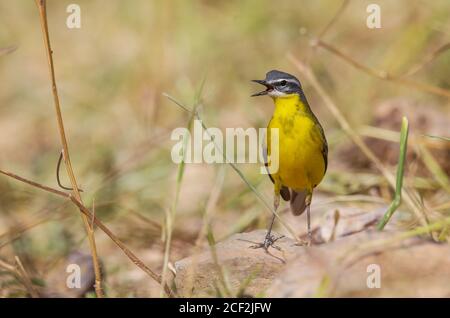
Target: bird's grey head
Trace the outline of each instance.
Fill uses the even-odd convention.
[[[252,95],[253,96],[257,96],[268,95],[274,98],[296,93],[301,94],[301,84],[299,80],[294,76],[290,74],[276,70],[272,70],[267,73],[265,80],[252,80],[255,82],[264,85],[266,88],[266,90],[260,92]]]

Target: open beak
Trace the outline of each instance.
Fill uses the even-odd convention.
[[[265,86],[266,88],[266,90],[256,93],[252,95],[251,96],[251,97],[267,95],[273,88],[272,86],[268,84],[265,80],[252,80],[252,81],[260,84]]]

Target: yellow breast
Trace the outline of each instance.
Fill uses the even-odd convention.
[[[272,154],[272,145],[274,141],[271,136],[271,128],[278,128],[279,142],[279,166],[278,173],[273,174],[272,177],[283,185],[298,191],[305,190],[312,190],[323,178],[325,171],[325,163],[322,152],[323,146],[323,142],[319,127],[319,123],[315,121],[307,105],[304,105],[297,94],[280,97],[275,99],[275,110],[268,127],[267,141],[268,149],[268,155]]]

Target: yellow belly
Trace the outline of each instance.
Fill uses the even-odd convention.
[[[283,185],[298,191],[307,190],[311,190],[321,182],[325,172],[325,163],[322,151],[323,143],[320,132],[312,118],[306,115],[302,115],[297,112],[294,114],[290,114],[290,110],[286,107],[282,112],[275,112],[274,116],[268,126],[268,152],[271,156],[272,141],[271,140],[270,128],[278,128],[279,140],[279,171],[271,176]]]

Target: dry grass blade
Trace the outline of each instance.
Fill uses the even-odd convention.
[[[6,47],[0,48],[0,56],[6,55],[11,53],[15,51],[19,47],[15,46],[10,46]]]
[[[115,234],[111,231],[100,221],[79,201],[73,196],[69,194],[70,199],[80,210],[87,218],[93,220],[94,224],[98,226],[102,231],[110,237],[113,241],[128,257],[134,264],[140,268],[153,279],[160,284],[162,284],[162,278],[154,272],[148,267],[130,250],[121,242]],[[173,293],[167,285],[168,284],[164,284],[163,288],[169,297],[174,297]]]
[[[56,207],[44,208],[30,221],[18,224],[12,228],[0,234],[0,249],[9,244],[20,238],[23,234],[32,229],[38,226],[51,221],[58,220],[62,220],[68,216],[63,210],[71,203],[65,202]],[[2,173],[1,169],[0,173]]]
[[[35,288],[29,276],[19,258],[16,255],[15,259],[16,265],[12,265],[0,259],[0,268],[2,268],[16,277],[24,286],[25,287],[32,298],[39,298],[39,294]]]
[[[439,183],[439,185],[449,193],[450,193],[450,182],[449,178],[445,172],[441,167],[430,151],[429,151],[425,145],[420,142],[416,144],[416,149],[420,156],[422,161],[426,167],[433,176],[435,180]]]
[[[216,242],[212,231],[210,227],[208,225],[207,232],[207,237],[211,253],[212,258],[215,266],[217,269],[220,283],[225,297],[231,297],[232,295],[230,284],[225,271],[225,268],[220,264],[216,248]]]
[[[197,269],[198,263],[198,254],[201,248],[201,244],[206,236],[207,239],[207,231],[210,224],[211,214],[213,213],[213,209],[217,203],[223,186],[225,175],[225,166],[221,165],[218,172],[215,182],[211,191],[203,212],[202,225],[195,241],[195,242],[192,260],[192,264],[189,268],[187,276],[188,278],[186,284],[187,288],[186,288],[189,292],[193,292],[195,274]],[[193,295],[189,295],[190,297]]]
[[[62,148],[63,157],[65,165],[72,187],[74,195],[80,203],[82,201],[81,197],[73,169],[71,163],[69,153],[69,149],[64,127],[56,82],[52,52],[48,28],[46,5],[46,0],[35,0],[39,10],[41,26],[47,55],[50,76],[55,109]],[[98,258],[95,240],[95,236],[93,231],[90,227],[88,219],[82,214],[82,218],[88,238],[94,266],[95,278],[95,289],[97,297],[102,298],[104,295],[101,285],[102,281],[101,274],[101,270]]]
[[[344,0],[341,5],[340,7],[333,17],[329,22],[323,29],[319,34],[318,37],[320,39],[324,37],[326,33],[327,33],[340,17],[346,8],[350,1],[351,0]]]
[[[24,178],[12,173],[1,170],[0,169],[0,173],[17,180],[45,191],[59,196],[68,199],[79,208],[80,212],[89,220],[93,221],[95,225],[99,227],[125,254],[132,262],[147,274],[153,279],[160,284],[162,284],[161,277],[154,272],[148,267],[129,249],[126,246],[112,231],[92,214],[89,209],[85,207],[83,203],[78,200],[77,198],[70,194],[41,184]],[[164,289],[169,296],[174,296],[170,288],[165,284]]]
[[[65,192],[49,187],[33,181],[29,180],[11,172],[3,171],[5,170],[0,170],[0,173],[32,186],[40,189],[60,196],[67,197],[69,195]]]
[[[422,235],[425,235],[431,232],[438,231],[442,230],[450,226],[450,217],[447,217],[440,220],[425,226],[421,226],[405,232],[400,233],[390,238],[384,238],[366,242],[360,244],[349,250],[339,257],[339,261],[346,261],[351,264],[353,260],[359,258],[363,255],[367,255],[375,252],[379,250],[385,250],[388,246],[393,245],[400,242],[410,238]]]
[[[351,65],[367,74],[382,80],[385,80],[398,83],[406,86],[413,87],[426,92],[445,97],[450,98],[450,91],[446,89],[439,87],[427,84],[414,81],[401,76],[397,76],[390,74],[385,71],[380,71],[369,67],[358,62],[351,57],[330,44],[318,39],[313,39],[311,42],[314,47],[321,47],[327,50],[337,56]]]
[[[429,135],[424,135],[422,136],[435,139],[443,140],[444,141],[448,141],[446,142],[450,141],[450,138],[448,137],[439,136]]]
[[[183,158],[181,163],[179,164],[177,174],[175,196],[173,203],[171,207],[166,215],[166,223],[165,250],[163,263],[162,282],[162,286],[164,286],[166,281],[166,277],[168,268],[171,245],[173,229],[178,204],[179,196],[181,189],[181,185],[184,174],[185,169],[186,151],[188,139],[187,134],[183,138]],[[197,91],[193,105],[193,111],[192,111],[188,122],[187,129],[190,131],[192,127],[199,104],[205,81],[205,78],[201,84],[199,90]]]
[[[317,41],[323,38],[332,28],[339,19],[347,7],[350,1],[351,0],[343,0],[343,1],[339,8],[333,16],[325,26],[319,33],[317,37]],[[305,63],[309,64],[310,61],[316,53],[316,51],[318,47],[315,45],[311,45],[311,50],[307,51],[305,59]],[[306,29],[302,29],[304,30],[299,33],[303,34],[307,34]]]
[[[410,70],[403,75],[408,76],[415,74],[416,73],[427,65],[429,64],[445,52],[450,49],[450,43],[446,43],[438,48],[438,49],[434,51],[424,58],[422,62],[417,64],[410,68]]]
[[[18,268],[18,272],[21,273],[23,279],[26,286],[29,291],[31,296],[34,298],[39,298],[39,294],[38,293],[34,287],[30,277],[28,273],[20,260],[21,259],[17,256],[15,256],[15,260]]]

